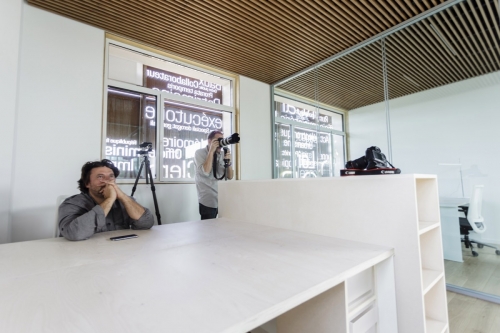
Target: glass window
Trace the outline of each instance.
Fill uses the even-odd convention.
[[[105,81],[106,89],[106,121],[103,127],[105,135],[103,145],[103,156],[115,162],[120,171],[119,179],[134,181],[137,177],[144,156],[148,156],[152,173],[155,181],[174,182],[194,181],[195,170],[194,161],[194,154],[197,149],[207,146],[207,134],[213,130],[219,130],[226,136],[231,136],[234,125],[234,102],[233,85],[234,79],[230,76],[224,77],[208,70],[198,70],[193,65],[188,66],[170,58],[115,41],[107,40],[107,57]],[[139,146],[145,142],[151,142],[151,150],[147,152]],[[233,169],[238,170],[238,161],[233,161]],[[139,178],[145,179],[144,168]],[[230,145],[229,150],[235,150],[236,146]]]
[[[339,131],[343,131],[343,116],[340,114],[335,113],[319,109],[318,123],[321,128],[327,129],[331,129]]]
[[[334,156],[333,160],[334,166],[333,175],[336,176],[340,176],[340,170],[345,168],[345,145],[344,136],[333,134],[333,142]]]
[[[294,128],[294,138],[293,142],[294,148],[294,159],[296,167],[296,177],[301,178],[313,178],[317,177],[317,150],[318,136],[317,131],[300,128]]]
[[[151,161],[151,169],[154,177],[156,134],[156,96],[110,87],[109,86],[107,97],[107,123],[105,145],[105,157],[113,161],[120,171],[119,179],[125,179],[136,178],[142,159],[137,152],[140,150],[139,145],[143,142],[152,142],[152,151],[148,153]]]
[[[275,136],[277,151],[277,157],[275,163],[275,167],[277,171],[278,178],[293,178],[292,171],[293,173],[291,157],[292,155],[291,144],[291,137],[290,132],[291,130],[289,125],[281,124],[275,124]]]
[[[109,63],[108,78],[111,79],[176,95],[228,106],[232,106],[231,80],[204,72],[146,54],[130,50],[110,43],[109,48]]]
[[[331,139],[332,135],[329,133],[320,132],[318,135],[319,140],[318,145],[318,177],[329,177],[333,176],[332,163],[332,148]]]
[[[207,145],[207,136],[211,131],[216,130],[221,131],[228,136],[231,135],[231,113],[223,112],[200,108],[169,102],[164,102],[164,129],[162,159],[162,178],[169,179],[194,179],[195,174],[194,155],[197,150]]]
[[[335,112],[307,103],[276,95],[275,100],[275,163],[275,175],[279,178],[296,178],[340,176],[340,170],[344,167],[345,159],[344,142],[345,132],[344,134],[343,114]]]

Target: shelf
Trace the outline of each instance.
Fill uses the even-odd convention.
[[[419,221],[419,235],[421,235],[435,228],[439,227],[440,223],[438,222],[431,222]]]
[[[426,318],[426,333],[444,333],[447,328],[447,323],[438,321],[436,320]]]
[[[423,294],[425,295],[439,280],[444,274],[443,272],[432,270],[426,269],[422,269],[423,289]]]

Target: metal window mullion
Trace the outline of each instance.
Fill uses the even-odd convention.
[[[332,129],[329,129],[324,132],[327,132],[338,135],[345,136],[345,132]]]
[[[157,95],[157,96],[161,94],[161,92],[153,89],[135,85],[128,83],[111,79],[107,79],[107,86],[115,87],[121,89],[127,90],[143,94],[153,95]]]
[[[220,111],[229,112],[235,115],[235,107],[218,104],[211,103],[203,101],[197,100],[182,96],[179,96],[172,94],[148,88],[110,79],[108,81],[108,85],[119,88],[138,92],[151,95],[164,95],[165,100],[173,101],[177,103],[181,103],[187,105],[187,106],[191,105],[216,111]]]
[[[319,146],[320,142],[319,139],[321,132],[319,129],[319,125],[317,125],[316,134],[317,141],[316,144],[316,162],[315,160],[316,166],[316,171],[318,175],[320,171],[319,168],[319,157],[320,155],[319,150]]]
[[[163,154],[164,148],[163,150],[164,134],[164,118],[165,112],[164,108],[165,102],[165,97],[166,93],[161,93],[161,94],[157,102],[157,118],[156,116],[157,122],[156,124],[157,128],[157,139],[158,141],[157,146],[157,150],[162,152],[158,155],[157,162],[159,175],[158,179],[162,182],[167,182],[167,178],[163,177]]]
[[[271,141],[273,145],[272,148],[272,178],[274,179],[278,178],[278,169],[279,163],[277,167],[276,165],[277,155],[277,143],[278,139],[276,131],[275,109],[274,90],[274,86],[270,85],[271,107],[271,116],[272,136]]]
[[[392,153],[391,130],[390,125],[390,118],[389,97],[388,76],[387,61],[387,57],[385,43],[385,38],[381,38],[382,56],[382,65],[383,73],[384,95],[386,115],[386,129],[387,133],[388,155],[389,159],[393,164]]]
[[[330,170],[331,172],[330,177],[334,177],[335,171],[335,163],[333,162],[335,154],[334,145],[334,138],[333,133],[329,133],[330,137],[331,155],[331,166]]]
[[[343,138],[344,155],[344,163],[346,163],[347,159],[347,140],[345,135]]]
[[[104,85],[102,113],[102,122],[101,127],[102,125],[101,131],[102,135],[101,140],[101,159],[105,158],[106,154],[106,148],[107,126],[107,117],[108,109],[107,111],[108,95],[107,91],[108,89],[108,81],[109,55],[108,57],[109,51],[109,44],[107,41],[105,44],[104,74]]]
[[[296,122],[291,120],[285,119],[279,119],[275,122],[283,124],[292,125],[298,126],[306,129],[315,130],[317,129],[317,125],[315,124],[311,124]]]
[[[295,176],[296,172],[295,153],[295,126],[294,124],[290,124],[290,134],[291,132],[290,139],[290,146],[291,154],[292,174],[292,178],[296,178]]]

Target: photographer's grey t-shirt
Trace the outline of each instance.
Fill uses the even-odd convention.
[[[218,208],[218,180],[214,177],[212,167],[207,174],[202,167],[208,155],[208,147],[205,147],[196,151],[194,161],[196,169],[195,179],[198,195],[198,199],[201,204],[208,207],[214,208]],[[224,168],[223,153],[217,154],[217,177],[219,178],[223,176],[224,172]]]

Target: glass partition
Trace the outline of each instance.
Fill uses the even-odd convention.
[[[340,169],[345,163],[345,118],[343,109],[320,102],[317,95],[317,83],[320,70],[316,68],[311,70],[307,75],[277,87],[274,97],[274,117],[275,121],[274,134],[275,140],[274,144],[275,166],[274,174],[276,178],[302,178],[331,177],[340,175]]]
[[[364,156],[367,148],[373,146],[379,146],[383,151],[387,151],[386,109],[384,103],[384,86],[382,66],[382,49],[380,41],[341,57],[319,67],[317,97],[319,102],[347,111],[348,126],[363,127],[363,136],[350,137],[349,147],[348,154],[349,161]],[[343,149],[342,138],[334,135],[334,156],[338,157]],[[345,168],[345,161],[335,159],[335,170],[339,176],[340,170]],[[361,116],[353,118],[349,116],[353,113]],[[368,109],[377,111],[372,113],[366,113]]]
[[[282,149],[277,175],[318,176],[332,174],[344,166],[345,160],[335,158],[344,154],[350,160],[364,156],[366,148],[378,145],[392,164],[404,173],[437,174],[440,200],[441,228],[444,250],[446,281],[451,288],[463,288],[500,296],[500,225],[497,221],[500,214],[500,177],[495,169],[498,164],[497,146],[500,141],[500,132],[497,127],[500,122],[500,22],[498,1],[469,0],[441,6],[433,14],[425,15],[361,47],[335,55],[314,68],[276,86],[276,93],[308,103],[308,107],[302,106],[302,110],[341,110],[343,129],[330,124],[330,119],[318,112],[319,125],[315,133],[306,125],[312,122],[305,113],[300,121],[296,118],[281,122],[276,120],[276,134],[278,150]],[[328,120],[330,133],[323,133],[321,119]],[[400,23],[406,19],[405,13],[394,13]],[[319,157],[313,169],[311,150]],[[429,5],[425,1],[419,5]]]
[[[456,286],[500,296],[500,250],[500,226],[497,222],[500,209],[500,178],[495,171],[498,159],[492,152],[496,150],[500,137],[497,127],[499,121],[500,63],[498,19],[498,5],[491,1],[464,1],[410,26],[386,38],[389,106],[390,110],[394,161],[405,173],[437,174],[440,201],[441,227],[444,252],[446,283]],[[481,210],[476,217],[468,213],[476,207]],[[478,189],[482,195],[482,200],[473,195]],[[473,243],[463,242],[465,238]]]

